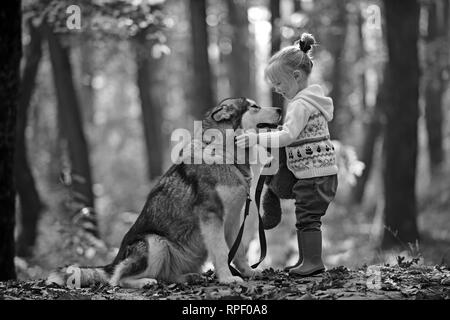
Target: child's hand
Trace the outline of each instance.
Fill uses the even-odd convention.
[[[240,135],[236,137],[236,145],[240,148],[252,147],[253,146],[257,144],[257,140],[258,136],[257,133],[253,132],[249,132]]]

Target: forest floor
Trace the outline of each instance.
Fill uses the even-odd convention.
[[[143,289],[126,289],[104,285],[95,286],[90,288],[76,289],[63,288],[56,285],[46,285],[45,280],[0,282],[0,300],[30,299],[35,300],[200,300],[204,299],[217,300],[334,300],[450,300],[450,268],[446,266],[431,266],[417,265],[415,260],[407,261],[402,257],[398,257],[397,265],[393,266],[385,265],[364,266],[356,270],[350,270],[344,267],[339,267],[328,270],[322,274],[311,277],[290,277],[286,272],[270,269],[264,270],[261,277],[241,283],[228,285],[221,285],[215,280],[213,271],[208,271],[193,283],[187,284],[175,284],[157,283]]]

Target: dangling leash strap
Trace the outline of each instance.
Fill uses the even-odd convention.
[[[259,261],[251,266],[254,270],[264,259],[266,255],[267,249],[266,241],[262,219],[260,213],[260,203],[261,195],[265,180],[266,176],[262,175],[259,178],[255,192],[255,199],[259,221],[259,236],[260,246],[261,252]],[[248,191],[245,207],[243,220],[238,234],[229,252],[228,258],[228,262],[229,268],[231,272],[234,276],[242,276],[239,271],[232,266],[231,263],[234,258],[237,251],[241,242],[244,230],[245,224],[246,219],[249,214],[250,203],[251,203],[250,193]]]

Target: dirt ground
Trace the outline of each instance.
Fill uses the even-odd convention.
[[[450,268],[443,266],[429,266],[417,265],[415,261],[406,261],[400,257],[396,266],[381,265],[364,266],[356,270],[349,270],[344,267],[339,267],[328,270],[323,274],[311,277],[291,277],[286,273],[279,270],[266,269],[260,278],[230,285],[220,285],[216,280],[212,271],[205,272],[195,283],[185,284],[178,284],[158,283],[143,289],[126,289],[104,285],[80,289],[72,289],[60,287],[56,285],[46,285],[45,280],[0,282],[0,299],[11,300],[149,300],[255,300],[396,300],[450,300]]]

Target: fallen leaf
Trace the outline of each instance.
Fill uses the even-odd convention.
[[[317,300],[317,298],[316,298],[309,293],[307,293],[301,297],[300,298],[299,300]]]
[[[447,278],[442,279],[441,284],[446,286],[450,286],[450,277],[445,277]]]

